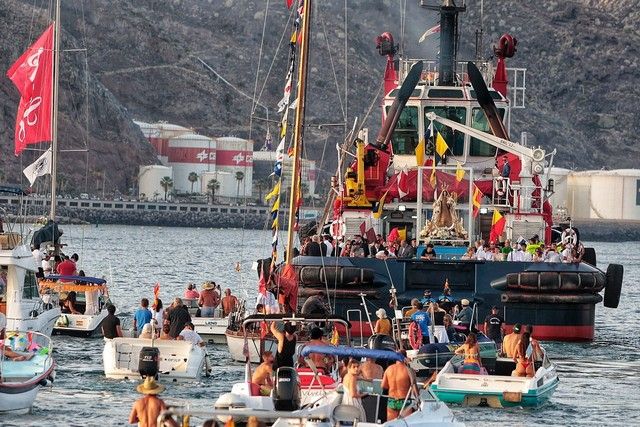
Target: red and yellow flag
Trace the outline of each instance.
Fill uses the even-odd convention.
[[[490,232],[490,242],[494,242],[497,243],[504,230],[506,223],[505,219],[498,210],[494,208],[491,231]]]

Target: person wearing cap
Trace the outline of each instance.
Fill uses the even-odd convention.
[[[513,358],[519,341],[520,340],[521,324],[517,323],[513,327],[513,332],[505,336],[504,335],[502,346],[502,352],[505,357]]]
[[[420,299],[420,303],[421,302],[423,306],[437,301],[432,297],[432,291],[429,289],[425,289],[423,293],[423,298]]]
[[[220,301],[219,295],[216,289],[215,283],[209,282],[205,282],[202,286],[202,291],[199,298],[198,304],[201,308],[201,317],[213,317],[215,312],[215,308],[219,305]]]
[[[392,334],[392,324],[390,320],[387,316],[386,312],[382,307],[376,311],[376,315],[378,319],[375,324],[374,331],[375,334],[379,334],[391,336]]]
[[[137,400],[134,404],[128,420],[130,424],[138,424],[139,427],[151,427],[157,425],[157,419],[161,412],[167,409],[165,402],[157,396],[166,389],[163,385],[157,383],[153,377],[146,377],[143,383],[137,386],[136,390],[145,396]],[[169,418],[165,420],[163,425],[169,425],[173,427],[178,427],[178,425],[173,419]]]
[[[484,330],[487,337],[494,341],[499,350],[503,341],[503,328],[504,320],[500,314],[497,306],[492,306],[490,313],[486,317],[484,323]]]
[[[455,319],[463,326],[468,328],[471,323],[472,319],[472,310],[470,307],[470,303],[468,299],[462,299],[461,302],[462,309],[456,314]]]

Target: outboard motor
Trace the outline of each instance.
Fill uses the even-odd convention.
[[[374,334],[369,338],[368,343],[368,349],[396,351],[396,344],[393,337],[387,335],[379,334]],[[395,362],[387,360],[376,360],[376,363],[381,366],[385,369],[389,366]]]
[[[282,367],[277,369],[273,392],[273,400],[275,411],[293,411],[300,408],[300,386],[297,373],[292,367]]]
[[[143,347],[140,352],[138,370],[142,378],[151,377],[158,379],[159,369],[159,349],[155,347]]]

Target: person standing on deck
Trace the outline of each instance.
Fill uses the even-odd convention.
[[[112,339],[116,337],[121,337],[123,336],[120,319],[115,315],[116,307],[112,304],[108,304],[107,309],[108,315],[104,319],[101,325],[102,330],[104,338],[108,339]]]
[[[490,313],[486,317],[484,323],[484,328],[486,336],[495,342],[497,346],[499,351],[500,351],[502,345],[504,332],[503,327],[504,321],[502,317],[499,313],[497,306],[493,306]]]
[[[237,297],[236,297],[231,294],[231,291],[228,287],[225,291],[225,295],[221,301],[223,310],[223,314],[225,317],[227,316],[236,309],[238,305],[238,301]]]
[[[405,361],[396,361],[393,365],[389,366],[384,373],[381,386],[384,394],[389,396],[387,404],[387,422],[399,417],[400,415],[405,416],[413,413],[414,399],[410,394],[410,390],[414,396],[419,396],[415,379],[415,375],[407,365]]]
[[[505,356],[510,358],[514,357],[516,348],[520,339],[521,324],[517,323],[513,327],[513,332],[507,335],[503,339],[502,352]]]
[[[173,307],[168,316],[170,327],[169,335],[175,340],[184,328],[184,327],[187,322],[191,322],[191,317],[187,308],[183,304],[181,298],[175,298],[173,305]]]
[[[215,312],[215,308],[219,305],[220,301],[218,293],[216,292],[215,283],[205,282],[202,287],[202,291],[198,300],[198,304],[201,308],[201,317],[213,317]]]
[[[134,321],[133,325],[134,329],[138,334],[142,332],[144,325],[150,322],[152,318],[152,312],[148,309],[149,303],[148,298],[142,298],[140,303],[140,307],[134,312]]]
[[[275,360],[275,364],[274,368],[276,369],[280,367],[294,367],[294,357],[296,349],[297,337],[295,333],[295,328],[291,323],[287,322],[284,325],[284,332],[281,332],[276,326],[275,322],[271,322],[270,327],[270,331],[278,341],[278,345]]]
[[[380,334],[390,336],[392,336],[392,322],[387,316],[385,309],[381,308],[376,311],[376,315],[378,319],[375,324],[374,331],[375,334]]]

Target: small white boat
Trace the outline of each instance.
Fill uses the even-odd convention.
[[[36,263],[29,246],[20,244],[20,236],[16,233],[0,233],[0,296],[5,296],[0,304],[0,311],[6,314],[7,330],[39,332],[49,337],[52,333],[54,325],[61,313],[56,294],[40,292],[35,274],[37,270]]]
[[[248,351],[250,362],[256,364],[261,363],[261,353],[265,351],[270,351],[275,354],[277,347],[277,342],[272,338],[266,337],[262,338],[260,333],[251,332],[246,334],[241,330],[233,330],[229,328],[225,333],[226,340],[232,360],[239,362],[245,362]]]
[[[515,362],[508,358],[497,358],[495,369],[490,375],[466,374],[455,373],[463,360],[458,356],[450,360],[438,374],[435,381],[431,386],[431,390],[444,402],[470,406],[510,407],[514,406],[527,407],[535,407],[539,406],[548,400],[554,392],[559,382],[556,367],[548,358],[543,350],[543,357],[541,362],[535,362],[535,374],[532,378],[511,376],[511,372],[516,368]]]
[[[223,318],[220,310],[218,316],[210,317],[192,317],[192,322],[194,325],[194,329],[206,342],[216,344],[225,344],[227,341],[225,334],[229,324],[229,316]]]
[[[55,323],[53,333],[67,335],[87,337],[94,336],[102,336],[101,324],[108,314],[106,309],[108,298],[108,291],[106,280],[98,278],[81,276],[68,276],[50,275],[39,281],[40,290],[49,290],[58,294],[75,292],[76,298],[75,307],[81,314],[62,313]]]
[[[252,416],[264,421],[273,426],[297,426],[301,425],[330,426],[352,423],[360,416],[360,411],[353,406],[342,403],[343,391],[336,372],[326,373],[315,369],[307,357],[306,361],[312,368],[281,368],[277,371],[271,396],[260,396],[258,387],[252,384],[247,369],[245,381],[234,385],[230,393],[222,394],[214,404],[215,412],[212,416],[222,422],[226,422],[231,418],[241,422]],[[414,427],[426,425],[455,426],[463,424],[457,422],[450,409],[426,388],[421,390],[417,407],[413,413],[399,419],[386,422],[386,400],[381,387],[381,379],[370,382],[362,382],[359,387],[369,393],[362,401],[367,420],[360,420],[352,425],[372,426],[393,426]],[[351,347],[316,346],[304,348],[301,352],[301,356],[307,356],[311,353],[319,353],[335,357],[370,357],[375,359],[396,360],[404,358],[397,353],[385,350],[355,349]]]
[[[120,338],[106,339],[103,351],[103,361],[105,377],[116,379],[135,379],[141,377],[140,368],[140,358],[143,348],[157,348],[158,352],[159,376],[162,381],[190,380],[200,378],[203,373],[207,374],[207,356],[205,348],[182,340],[167,340],[135,338]]]
[[[50,337],[36,332],[8,332],[4,341],[4,346],[24,355],[33,354],[32,359],[21,361],[13,361],[0,356],[0,413],[27,413],[31,408],[40,388],[51,384],[55,376],[55,363],[52,356],[53,350]],[[0,354],[4,354],[1,349]]]

